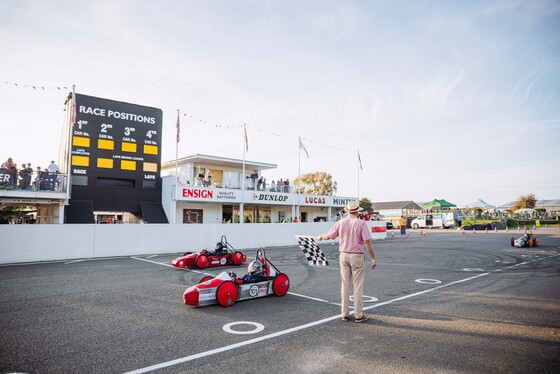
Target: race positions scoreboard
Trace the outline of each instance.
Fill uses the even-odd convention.
[[[71,154],[70,161],[72,180],[72,199],[93,200],[94,210],[125,211],[138,212],[140,202],[161,202],[161,179],[159,175],[161,162],[162,110],[154,108],[88,96],[76,93],[75,108],[75,119],[71,132]]]

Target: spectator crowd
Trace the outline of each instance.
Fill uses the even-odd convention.
[[[0,165],[0,189],[17,189],[48,190],[54,191],[59,189],[62,184],[64,175],[59,173],[59,169],[53,159],[47,168],[42,169],[39,165],[34,171],[30,163],[23,163],[19,169],[11,157]]]

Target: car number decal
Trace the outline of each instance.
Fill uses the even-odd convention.
[[[227,261],[225,257],[224,257],[220,259],[220,263],[221,265],[225,265]]]
[[[254,297],[258,295],[259,287],[256,285],[252,285],[249,289],[249,295],[252,297]]]

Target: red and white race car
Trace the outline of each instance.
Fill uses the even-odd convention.
[[[183,256],[176,258],[172,261],[172,265],[180,269],[189,268],[189,269],[196,268],[203,269],[207,267],[237,265],[247,262],[247,256],[236,250],[228,243],[226,237],[222,235],[220,242],[217,243],[215,248],[212,252],[206,249],[194,253],[190,252],[186,252]]]
[[[215,304],[217,303],[225,307],[232,306],[234,302],[244,300],[262,297],[270,295],[283,296],[288,292],[290,283],[288,276],[280,271],[267,259],[263,248],[257,248],[256,261],[259,261],[262,266],[262,281],[246,283],[242,279],[238,279],[236,274],[232,272],[228,273],[224,271],[215,277],[207,276],[201,279],[200,283],[187,289],[183,294],[184,304],[196,307]]]
[[[516,240],[513,236],[511,239],[511,246],[520,247],[530,247],[537,246],[539,245],[539,241],[538,237],[534,236],[532,232],[529,233],[526,233],[522,236],[517,239]]]

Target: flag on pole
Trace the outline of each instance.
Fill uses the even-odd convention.
[[[302,148],[305,152],[308,159],[309,159],[309,156],[307,151],[304,145],[301,140],[301,137],[299,137],[299,147],[300,151]]]
[[[247,135],[246,126],[244,123],[243,127],[244,131],[244,141],[246,150],[248,153],[248,140]]]
[[[361,170],[363,170],[361,159],[360,155],[359,150],[357,150],[359,165]]]
[[[71,125],[73,126],[76,122],[76,107],[77,109],[76,102],[76,95],[74,91],[72,94],[72,99],[71,103],[72,107],[71,118]]]
[[[178,109],[177,125],[176,123],[177,132],[176,139],[177,143],[179,143],[180,139],[180,116],[179,111]]]

